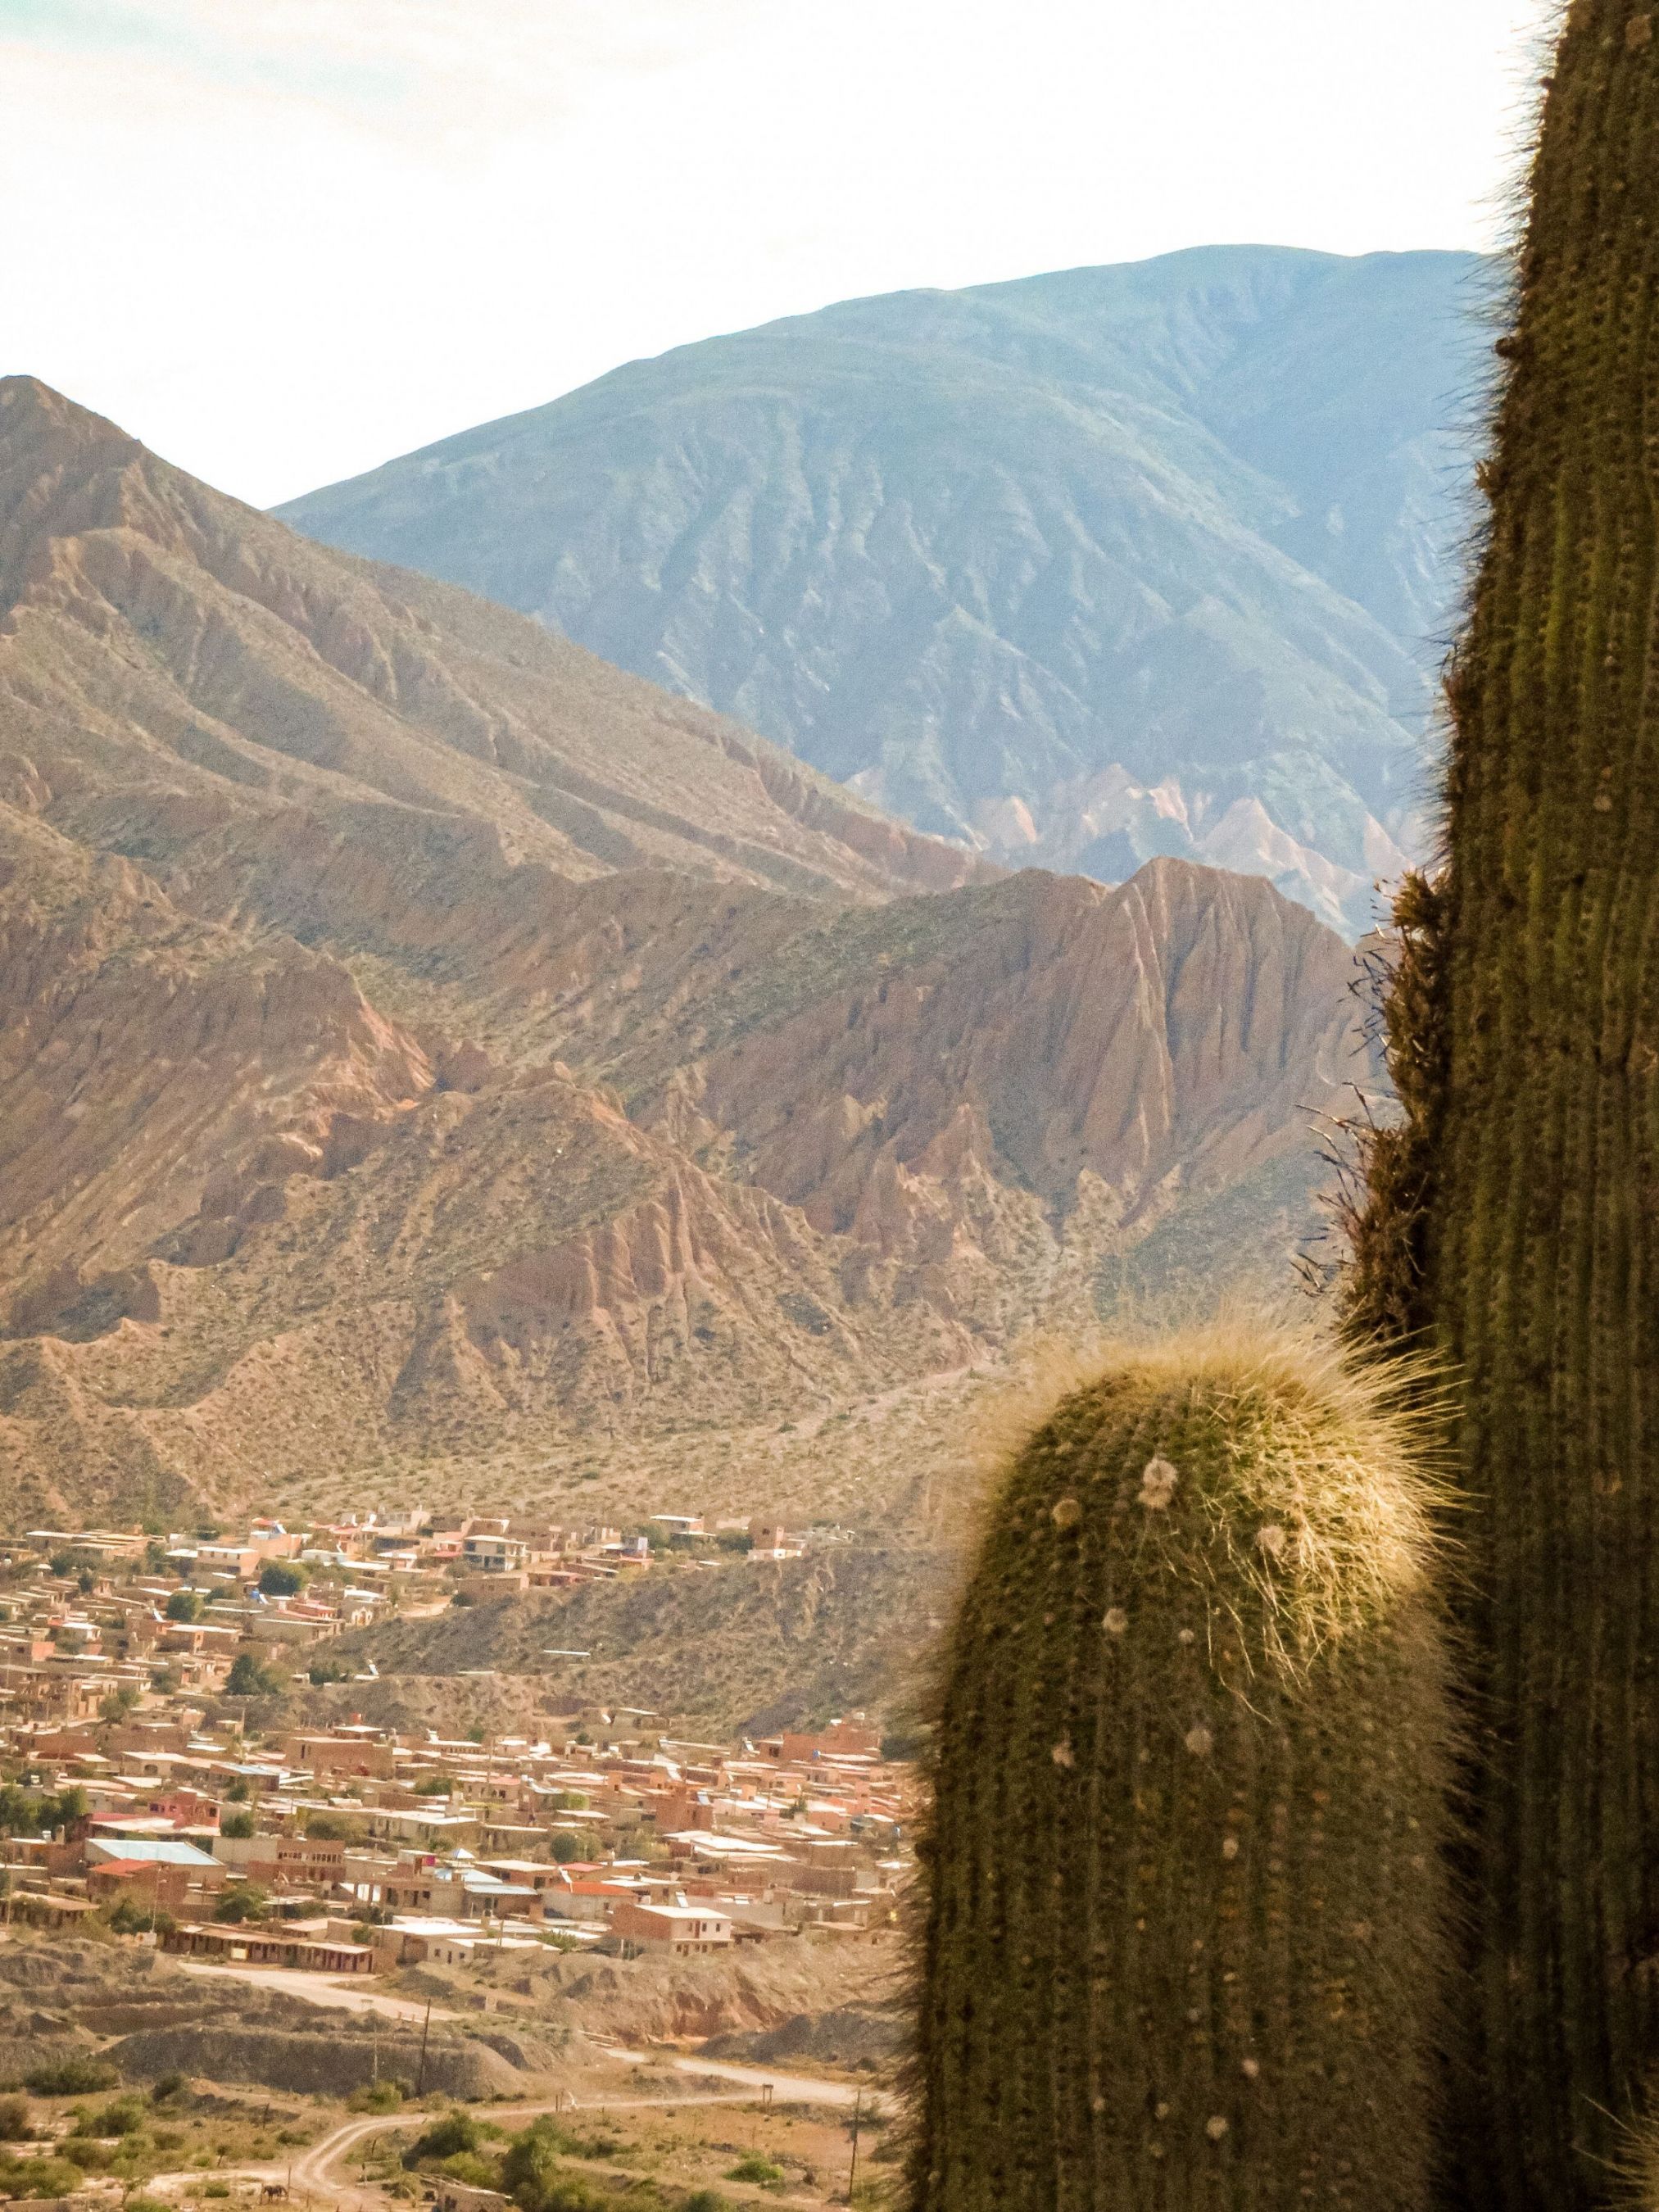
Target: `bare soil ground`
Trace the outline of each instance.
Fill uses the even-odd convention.
[[[399,1995],[462,2011],[486,1997],[494,2008],[485,2016],[499,2027],[534,2024],[541,2035],[575,2034],[596,2044],[689,2045],[704,2039],[781,2030],[787,2024],[855,2007],[878,2008],[893,2002],[901,1989],[901,1940],[895,1931],[856,1937],[812,1932],[711,1956],[621,1960],[578,1953],[504,1954],[467,1968],[422,1967],[405,1971],[395,1985]]]

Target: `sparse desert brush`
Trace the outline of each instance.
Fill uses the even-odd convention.
[[[980,1547],[940,1660],[915,2073],[913,2200],[918,2212],[1049,2212],[1059,2203],[1206,2207],[1335,2202],[1367,2212],[1418,2212],[1428,2201],[1435,1978],[1443,1950],[1440,1860],[1450,1753],[1446,1660],[1433,1577],[1432,1492],[1419,1464],[1419,1421],[1401,1394],[1296,1339],[1227,1332],[1111,1356],[1024,1438],[987,1498]]]

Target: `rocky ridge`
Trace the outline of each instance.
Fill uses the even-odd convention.
[[[774,1477],[868,1508],[906,1486],[875,1450],[857,1481],[825,1485],[831,1448],[801,1433],[850,1406],[914,1407],[918,1389],[997,1362],[1031,1326],[1093,1315],[1106,1262],[1247,1191],[1268,1191],[1266,1212],[1210,1272],[1272,1275],[1302,1224],[1316,1170],[1307,1122],[1364,1066],[1344,946],[1267,884],[1164,859],[1119,890],[1031,872],[1001,879],[960,850],[890,824],[763,744],[461,592],[325,552],[201,486],[38,386],[0,383],[0,1482],[15,1509],[64,1514],[424,1488],[623,1510],[641,1466],[714,1463],[734,1495]]]

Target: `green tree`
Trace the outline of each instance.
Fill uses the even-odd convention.
[[[248,1811],[236,1811],[222,1815],[220,1823],[220,1835],[230,1839],[240,1840],[252,1838],[257,1832],[254,1816]]]
[[[416,2136],[404,2154],[404,2164],[410,2168],[423,2160],[446,2159],[459,2153],[477,2152],[483,2140],[479,2122],[471,2114],[459,2107],[453,2107]]]
[[[171,1933],[178,1924],[175,1916],[167,1911],[129,1895],[120,1898],[110,1911],[108,1923],[113,1933],[127,1935],[152,1931],[161,1937]]]
[[[301,1594],[307,1586],[309,1578],[308,1571],[297,1561],[271,1560],[264,1564],[258,1577],[258,1588],[264,1596],[293,1596]]]
[[[573,2175],[561,2156],[578,2151],[579,2142],[550,2117],[544,2116],[513,2140],[501,2163],[500,2185],[525,2212],[601,2212],[611,2199],[579,2175]],[[587,2144],[579,2146],[582,2155],[604,2155],[605,2151]],[[613,2141],[605,2138],[605,2149],[617,2148]]]
[[[165,1609],[166,1618],[174,1622],[192,1623],[199,1619],[204,1608],[204,1601],[200,1593],[190,1588],[180,1588],[169,1595]]]
[[[9,1835],[38,1834],[47,1825],[45,1816],[46,1802],[41,1794],[15,1782],[8,1782],[0,1785],[0,1830]]]
[[[364,1820],[354,1815],[325,1810],[313,1814],[307,1818],[305,1832],[309,1838],[359,1844],[367,1839],[368,1831]]]
[[[216,1902],[214,1912],[215,1921],[233,1924],[263,1920],[269,1907],[269,1893],[257,1882],[245,1881],[225,1889]]]
[[[259,1661],[252,1652],[245,1650],[237,1654],[232,1664],[226,1683],[226,1693],[234,1697],[271,1697],[281,1693],[283,1686],[279,1677]]]

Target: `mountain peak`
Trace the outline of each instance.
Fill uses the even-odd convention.
[[[1473,255],[1340,255],[1231,246],[973,288],[860,299],[629,364],[544,407],[471,430],[286,505],[283,515],[325,543],[427,570],[517,607],[616,662],[740,718],[917,828],[959,838],[1012,867],[1040,863],[1118,882],[1160,852],[1258,872],[1352,936],[1374,920],[1376,857],[1407,860],[1423,846],[1433,667],[1454,591],[1470,464],[1468,395],[1490,352],[1472,309]]]
[[[81,444],[118,444],[133,447],[137,443],[116,424],[85,408],[34,376],[18,374],[0,378],[0,450],[20,442],[47,437],[70,440]]]

